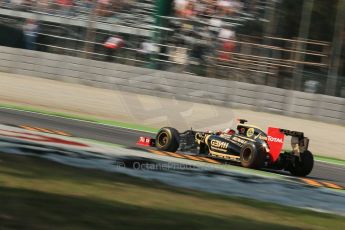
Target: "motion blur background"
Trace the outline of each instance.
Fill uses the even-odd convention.
[[[164,229],[235,229],[345,229],[345,141],[345,47],[345,0],[36,0],[0,0],[0,229],[53,229]],[[314,155],[314,168],[308,178],[290,177],[288,172],[267,170],[261,171],[242,168],[226,162],[186,152],[168,153],[149,148],[139,150],[136,144],[140,136],[154,137],[160,127],[173,127],[182,132],[186,130],[222,130],[236,127],[238,118],[242,118],[262,128],[277,127],[301,131],[311,140],[309,149]],[[285,150],[291,149],[291,138],[285,138]]]
[[[227,79],[256,84],[267,85],[280,88],[345,97],[344,41],[345,37],[344,29],[345,1],[340,0],[181,0],[14,0],[1,0],[0,5],[0,45],[79,57],[174,72],[194,74],[204,77]],[[105,44],[112,37],[120,39],[123,44],[110,52]]]

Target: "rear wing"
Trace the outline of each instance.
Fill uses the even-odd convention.
[[[287,136],[297,137],[303,139],[304,137],[304,133],[302,132],[288,130],[284,129],[279,129],[281,130],[279,131],[283,133]]]
[[[284,129],[269,127],[267,133],[267,143],[269,147],[270,151],[270,157],[272,161],[273,162],[274,162],[278,159],[281,152],[283,148],[285,136],[291,136],[291,142],[292,150],[295,155],[299,156],[301,152],[308,150],[309,144],[309,138],[305,137],[303,132],[295,131]]]

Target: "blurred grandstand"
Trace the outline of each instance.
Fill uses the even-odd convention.
[[[326,77],[329,68],[330,46],[329,42],[275,37],[271,31],[276,23],[271,13],[280,4],[280,0],[168,0],[172,5],[173,12],[163,15],[159,13],[158,1],[151,0],[39,0],[3,0],[0,4],[0,25],[2,29],[10,27],[21,31],[28,19],[34,20],[38,25],[35,49],[41,51],[90,58],[101,61],[105,60],[104,42],[113,35],[120,36],[125,42],[125,46],[115,53],[115,62],[125,64],[200,75],[210,77],[229,79],[290,89],[294,88],[294,75],[299,71],[303,71],[303,82],[305,86],[303,90],[315,93],[325,93]],[[256,33],[258,25],[261,29],[261,33]],[[299,69],[299,65],[303,65],[303,70]]]

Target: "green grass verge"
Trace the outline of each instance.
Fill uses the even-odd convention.
[[[345,229],[345,218],[336,215],[326,214],[241,198],[233,198],[171,187],[152,181],[147,181],[123,175],[107,173],[99,171],[74,168],[37,158],[0,154],[0,223],[1,229],[71,229],[75,230],[84,229],[186,229],[295,229]]]
[[[330,157],[326,157],[318,155],[317,156],[316,154],[315,159],[319,161],[323,161],[328,163],[341,165],[345,166],[345,160],[342,160]]]
[[[60,117],[72,119],[76,119],[78,120],[91,122],[119,127],[153,133],[157,133],[158,129],[137,124],[133,124],[115,121],[114,120],[110,120],[100,119],[90,116],[68,114],[60,112],[54,112],[46,110],[40,109],[35,108],[30,106],[4,104],[0,104],[0,108],[5,108],[25,111],[38,113],[47,115]],[[325,157],[317,155],[315,157],[316,160],[322,161],[333,164],[344,165],[345,167],[345,160],[335,159],[337,158]]]

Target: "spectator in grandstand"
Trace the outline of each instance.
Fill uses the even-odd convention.
[[[24,25],[23,24],[23,29],[25,44],[25,48],[28,49],[32,50],[36,50],[36,44],[37,34],[39,30],[39,26],[38,25],[35,21],[31,19],[27,19]]]
[[[73,8],[72,8],[74,3],[73,0],[56,0],[56,2],[58,9],[59,13],[63,15],[70,16],[72,15],[72,12]]]
[[[22,9],[23,9],[22,3],[23,5],[23,0],[10,0],[11,6],[12,8],[21,10]]]
[[[217,2],[217,6],[218,6],[221,12],[221,14],[227,16],[231,15],[240,10],[242,4],[237,1],[233,0],[218,0]]]
[[[227,41],[225,40],[235,39],[235,32],[229,28],[223,27],[225,28],[220,29],[219,34],[218,36],[221,41]]]
[[[216,4],[214,4],[214,1],[212,4],[208,2],[207,1],[205,12],[204,10],[204,15],[211,16],[217,16],[218,10],[218,8]]]
[[[80,4],[84,11],[89,12],[90,12],[93,7],[93,5],[94,5],[92,0],[83,0]]]
[[[36,10],[43,12],[48,12],[50,11],[49,6],[50,6],[49,1],[50,0],[37,0],[36,3]]]
[[[218,35],[221,29],[222,23],[223,23],[221,19],[217,18],[211,18],[209,21],[209,30],[212,34],[213,36],[218,37]]]
[[[107,17],[111,16],[113,13],[112,9],[111,11],[112,6],[112,2],[109,0],[98,0],[97,2],[96,9],[96,13],[98,16]]]
[[[182,10],[181,14],[182,12],[182,17],[189,18],[190,18],[194,17],[196,12],[195,13],[194,4],[193,2],[189,2],[187,5],[187,7],[183,10]]]
[[[105,56],[105,60],[111,62],[115,61],[114,60],[114,56],[116,52],[122,48],[125,44],[124,39],[123,41],[122,37],[116,36],[113,36],[109,37],[103,45],[104,45],[106,55]]]
[[[186,8],[189,3],[189,0],[175,0],[174,2],[175,12],[178,16],[182,16],[183,14],[183,12]]]
[[[29,11],[33,9],[35,4],[36,4],[34,0],[24,0],[23,2],[23,6],[25,9],[25,11]]]
[[[237,0],[180,0],[175,0],[174,4],[175,10],[177,16],[182,17],[189,18],[196,15],[199,16],[206,16],[204,15],[223,17],[230,16],[242,9],[242,4]]]
[[[235,41],[235,32],[230,29],[232,28],[222,28],[219,33],[219,39],[220,43],[219,50],[219,59],[223,61],[227,61],[231,60],[232,57],[231,54],[234,50],[236,46]]]
[[[141,43],[141,47],[139,51],[143,60],[148,61],[150,60],[151,56],[151,55],[159,53],[159,47],[155,44],[150,41],[147,40]]]
[[[189,53],[189,59],[193,64],[198,65],[205,64],[206,62],[205,55],[207,54],[208,50],[208,46],[207,42],[200,34],[196,34],[193,39],[189,43],[191,49]]]

